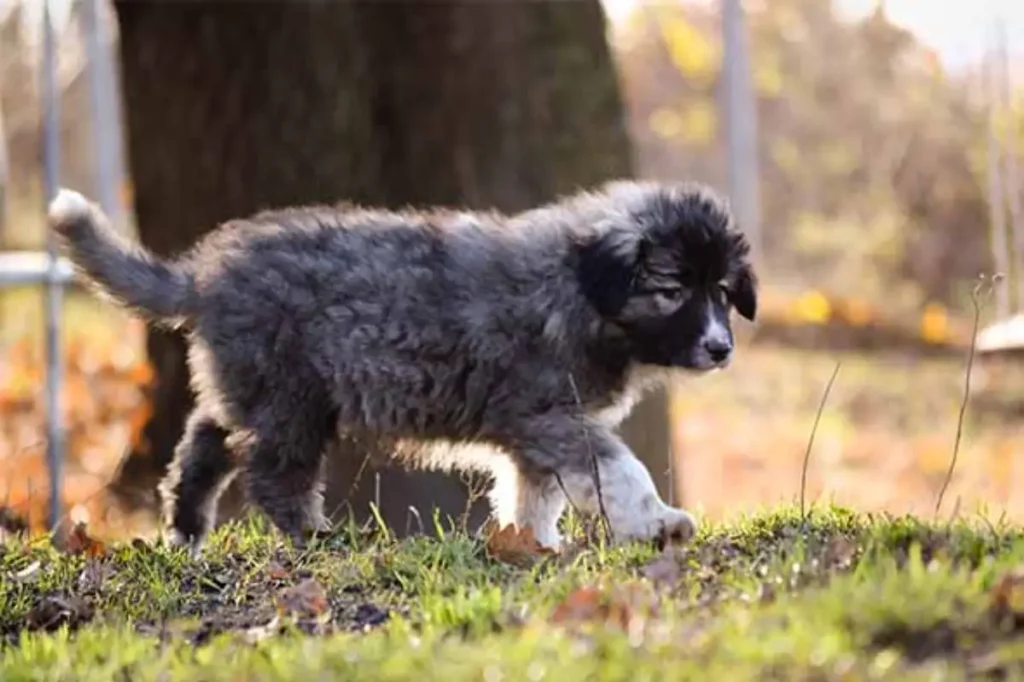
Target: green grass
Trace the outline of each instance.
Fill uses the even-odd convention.
[[[840,509],[816,509],[806,524],[789,509],[750,517],[730,525],[705,528],[692,544],[660,553],[653,546],[577,547],[523,570],[490,559],[482,541],[462,535],[396,540],[373,530],[346,528],[299,554],[286,547],[256,518],[220,529],[197,561],[182,551],[138,542],[109,548],[101,557],[62,554],[43,541],[6,540],[0,555],[0,680],[324,680],[631,680],[676,679],[731,680],[966,679],[969,675],[1008,679],[1024,668],[1024,601],[1016,591],[995,607],[993,586],[1024,558],[1024,535],[1016,528],[979,521],[930,524],[908,517],[862,516]],[[554,622],[553,613],[572,591],[594,585],[602,601],[586,601],[576,620]],[[311,580],[322,587],[325,602],[286,596],[288,590],[302,594]],[[619,616],[601,615],[606,599]]]

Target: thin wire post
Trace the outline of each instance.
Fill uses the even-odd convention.
[[[723,53],[722,74],[724,116],[727,128],[728,180],[729,196],[739,224],[748,237],[754,262],[760,265],[763,255],[763,244],[757,146],[757,101],[751,81],[751,69],[744,13],[741,0],[721,0]]]
[[[50,495],[49,525],[51,530],[56,530],[61,516],[61,480],[63,457],[63,432],[60,408],[60,390],[63,371],[60,347],[60,311],[62,300],[62,284],[59,277],[57,248],[51,233],[47,231],[46,247],[47,253],[47,268],[45,310],[45,350],[47,370],[45,391],[47,442],[47,462],[49,471]],[[43,145],[44,187],[47,206],[57,195],[60,162],[59,136],[60,104],[56,70],[57,60],[55,40],[49,0],[43,0],[43,24],[41,84],[44,118]]]
[[[87,54],[86,67],[89,76],[96,177],[99,204],[115,226],[120,226],[122,221],[121,206],[118,190],[120,180],[119,115],[117,99],[113,81],[114,77],[103,0],[84,0],[81,5],[82,32]]]

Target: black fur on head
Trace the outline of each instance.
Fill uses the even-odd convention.
[[[743,234],[736,230],[728,206],[709,189],[696,184],[662,185],[643,183],[613,183],[605,188],[609,202],[594,236],[579,246],[578,275],[583,292],[600,315],[627,339],[633,360],[645,364],[703,370],[724,366],[731,356],[733,340],[728,311],[734,307],[741,316],[753,322],[757,308],[757,281],[749,260],[749,245]]]

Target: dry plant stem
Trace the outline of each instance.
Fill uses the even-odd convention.
[[[962,501],[962,496],[958,495],[955,500],[954,507],[949,519],[947,526],[951,527],[958,517],[960,513]]]
[[[345,496],[344,500],[350,500],[357,489],[360,481],[366,469],[372,454],[368,451],[361,463]]]
[[[461,526],[464,531],[468,532],[472,509],[474,503],[485,498],[487,491],[485,484],[476,485],[480,478],[475,477],[473,473],[464,473],[460,475],[460,479],[466,487],[466,503],[461,518]]]
[[[936,517],[941,507],[945,494],[951,482],[957,461],[961,441],[964,418],[969,399],[972,372],[976,348],[976,341],[980,320],[981,306],[979,296],[987,281],[982,275],[982,281],[977,284],[972,292],[972,301],[974,312],[972,331],[965,375],[964,389],[959,412],[958,422],[954,446],[949,468],[937,498],[934,513]],[[998,275],[991,280],[993,284],[999,280]]]
[[[668,504],[673,507],[675,506],[675,497],[677,482],[675,476],[675,468],[674,470],[676,451],[671,445],[667,450],[667,467],[666,474],[669,480],[668,491]]]
[[[557,482],[563,493],[564,494],[569,505],[572,509],[574,513],[578,518],[582,519],[583,517],[579,509],[571,498],[563,481],[559,473],[556,471],[554,475]]]
[[[422,518],[418,510],[414,506],[410,505],[407,509],[406,530],[406,534],[410,535],[410,529],[411,527],[410,520],[415,519],[418,525],[421,536],[425,533],[425,529]]]
[[[591,462],[598,503],[599,508],[607,534],[609,540],[614,541],[611,525],[605,506],[601,484],[599,468],[596,456],[593,450],[588,434],[584,431],[588,452]],[[568,378],[573,391],[575,400],[582,413],[583,409],[582,401],[573,375],[569,373]]]
[[[800,500],[801,520],[806,522],[806,505],[805,507],[807,475],[809,463],[814,441],[822,413],[833,385],[841,366],[841,362],[837,362],[832,374],[827,384],[819,403],[805,453],[802,468],[800,494]]]

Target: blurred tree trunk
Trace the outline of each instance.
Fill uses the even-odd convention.
[[[343,199],[380,205],[451,204],[518,210],[608,178],[631,174],[631,159],[615,74],[606,42],[603,15],[597,0],[569,3],[302,3],[293,1],[161,3],[118,0],[126,123],[137,220],[142,241],[162,255],[178,252],[220,221],[268,207]],[[400,532],[419,528],[408,508],[414,505],[428,530],[432,505],[444,516],[459,517],[468,507],[465,486],[457,479],[437,474],[404,472],[371,459],[365,444],[347,443],[330,458],[328,509],[340,506],[362,473],[349,504],[361,517],[376,498],[386,520]],[[157,374],[153,414],[139,446],[127,456],[112,488],[128,504],[152,504],[154,486],[169,460],[191,402],[181,337],[151,330],[147,348]],[[642,405],[630,431],[642,435],[654,474],[664,471],[668,442],[664,401]],[[486,512],[486,504],[476,500],[469,523],[476,524]]]

